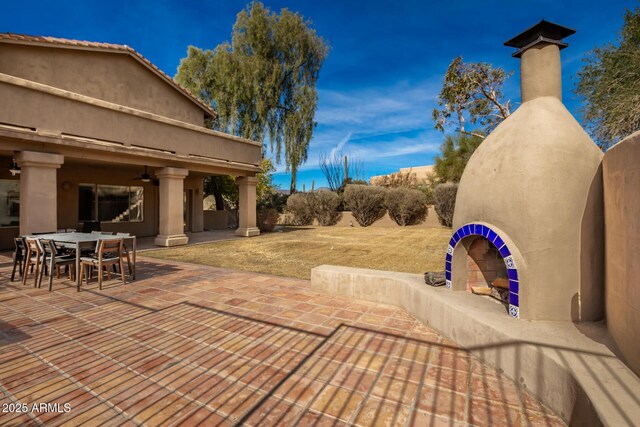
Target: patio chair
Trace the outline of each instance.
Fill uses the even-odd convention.
[[[26,285],[27,280],[29,275],[29,268],[31,268],[33,273],[33,268],[35,265],[34,283],[34,287],[37,286],[39,273],[41,267],[42,255],[42,251],[37,238],[25,238],[26,255],[24,259],[23,274],[23,286]]]
[[[120,269],[120,274],[124,285],[126,285],[126,281],[124,273],[123,256],[123,239],[103,239],[98,242],[94,256],[81,258],[81,275],[80,282],[82,282],[82,278],[86,276],[86,283],[88,284],[89,278],[94,267],[97,267],[98,273],[98,277],[99,289],[102,289],[102,280],[105,268],[109,280],[112,277],[108,267],[112,265],[118,265]]]
[[[15,250],[12,257],[13,261],[12,271],[11,276],[11,282],[13,282],[15,278],[16,267],[18,267],[19,276],[23,277],[24,272],[23,271],[25,262],[26,252],[26,245],[23,237],[15,237],[14,240]]]
[[[125,256],[127,260],[127,264],[130,277],[132,274],[132,269],[131,256],[130,251],[129,251],[125,241],[124,242],[124,238],[128,238],[130,237],[130,233],[117,233],[114,235],[118,238],[122,238],[123,240],[123,256]]]
[[[47,290],[52,291],[52,287],[54,271],[56,272],[58,278],[60,278],[60,267],[67,266],[71,280],[73,277],[73,272],[75,264],[75,255],[61,254],[54,241],[52,240],[43,239],[39,241],[42,252],[42,261],[44,265],[47,265],[47,259],[48,261],[49,281]],[[44,268],[40,272],[38,280],[38,287],[41,287],[42,279]]]

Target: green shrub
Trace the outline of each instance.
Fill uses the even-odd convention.
[[[408,188],[391,188],[387,190],[385,197],[385,204],[391,218],[400,226],[414,225],[422,222],[427,218],[428,208],[426,202],[426,196],[422,191]]]
[[[458,188],[458,184],[451,183],[439,184],[435,189],[435,209],[439,219],[440,224],[444,226],[452,227],[457,192]]]
[[[309,193],[294,193],[288,197],[287,202],[286,211],[288,218],[288,222],[292,225],[310,225],[313,223],[314,215],[313,211],[309,202]]]
[[[416,189],[420,190],[425,196],[426,198],[426,203],[429,207],[435,204],[435,185],[434,185],[430,183],[424,183],[416,186]]]
[[[284,212],[287,202],[288,195],[280,193],[274,190],[273,191],[267,192],[260,197],[257,202],[257,206],[258,210],[267,208],[276,209],[280,213]]]
[[[257,218],[258,228],[262,231],[273,231],[278,221],[280,215],[277,209],[271,208],[262,208],[257,211]]]
[[[320,225],[325,226],[335,225],[340,220],[342,213],[338,211],[338,209],[341,203],[341,197],[333,191],[320,191],[309,194],[309,202],[315,217]]]
[[[360,225],[364,227],[368,226],[384,216],[386,209],[384,202],[386,189],[382,187],[359,185],[349,185],[345,188],[344,195],[344,201],[345,205],[351,212],[353,216]]]

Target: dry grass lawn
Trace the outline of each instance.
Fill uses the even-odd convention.
[[[339,227],[288,227],[282,232],[266,233],[258,237],[230,240],[177,248],[147,251],[141,254],[145,256],[275,275],[309,279],[311,269],[319,265],[327,264],[414,273],[443,270],[446,250],[451,230],[446,228],[404,227],[375,227],[361,228]]]

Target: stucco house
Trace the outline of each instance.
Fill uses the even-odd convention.
[[[169,246],[188,243],[186,233],[203,231],[203,177],[213,175],[230,175],[238,177],[240,192],[240,225],[236,234],[247,236],[258,234],[255,216],[255,184],[261,156],[261,144],[208,129],[204,123],[217,113],[198,100],[129,46],[2,33],[0,39],[0,248],[10,247],[14,236],[67,228],[77,229],[87,222],[99,223],[102,230],[128,232],[141,236],[155,236],[156,245]]]
[[[372,185],[378,185],[384,181],[384,179],[389,177],[395,173],[398,173],[403,175],[410,174],[414,174],[417,181],[423,181],[430,177],[430,176],[434,174],[434,165],[426,165],[424,166],[418,166],[412,167],[400,168],[398,172],[390,173],[392,174],[371,176],[368,182]]]

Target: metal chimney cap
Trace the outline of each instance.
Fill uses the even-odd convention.
[[[512,56],[515,57],[520,57],[523,51],[539,43],[544,42],[558,45],[561,50],[569,45],[561,40],[577,32],[573,29],[556,24],[542,19],[540,22],[509,40],[503,43],[505,46],[514,47],[518,49]]]

